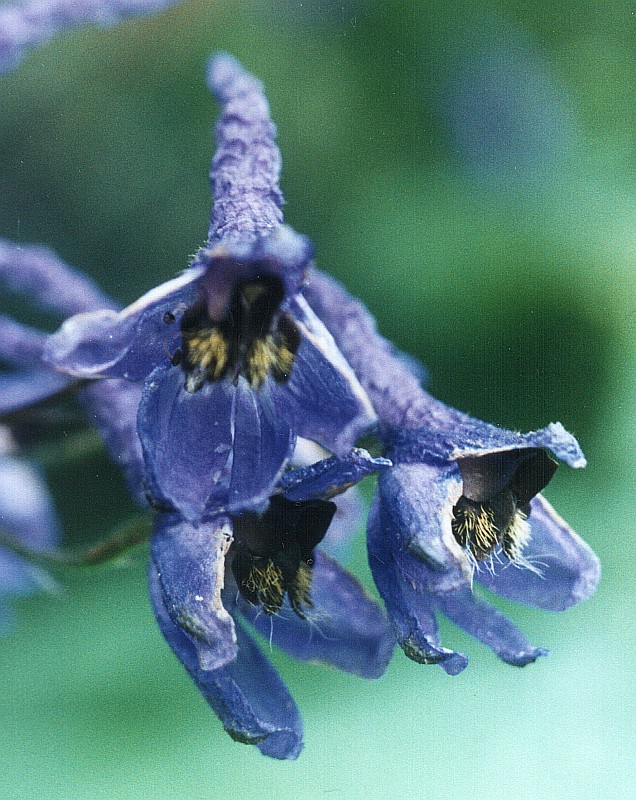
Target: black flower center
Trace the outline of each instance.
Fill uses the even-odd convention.
[[[484,560],[499,544],[503,553],[511,562],[522,562],[523,549],[528,540],[529,530],[525,522],[530,513],[530,501],[548,484],[558,465],[544,450],[537,448],[522,449],[460,459],[458,464],[463,483],[463,493],[453,509],[452,531],[459,544],[470,552],[477,561]]]
[[[181,324],[182,338],[182,349],[174,363],[180,363],[186,375],[185,388],[188,392],[195,392],[207,382],[214,382],[230,377],[235,383],[242,374],[254,389],[260,388],[269,374],[277,382],[288,381],[300,342],[299,330],[291,317],[279,311],[284,295],[284,288],[280,279],[275,276],[266,275],[238,283],[235,288],[225,316],[217,321],[211,319],[204,300],[198,301],[184,313]]]
[[[261,517],[255,514],[245,514],[235,519],[232,570],[241,595],[250,603],[261,606],[266,614],[273,615],[280,611],[287,593],[292,608],[300,618],[305,618],[304,609],[311,608],[312,604],[310,595],[314,549],[324,537],[335,512],[336,505],[330,501],[315,500],[300,502],[291,502],[279,496],[274,496],[267,510]]]

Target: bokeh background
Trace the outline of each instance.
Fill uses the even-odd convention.
[[[382,331],[429,366],[431,391],[454,406],[504,426],[529,430],[558,419],[579,437],[591,464],[583,473],[560,469],[547,496],[602,557],[605,577],[595,598],[559,616],[501,603],[550,656],[521,671],[510,667],[450,625],[443,626],[445,641],[471,655],[470,667],[456,678],[409,661],[398,651],[384,678],[372,683],[272,654],[302,709],[307,747],[296,763],[276,763],[229,739],[159,635],[146,598],[144,548],[115,566],[58,574],[58,592],[19,602],[17,630],[0,645],[0,797],[10,800],[328,798],[517,798],[628,798],[634,795],[634,474],[636,354],[636,21],[631,2],[430,2],[406,0],[330,2],[190,0],[152,18],[129,21],[111,30],[86,29],[61,36],[0,81],[0,235],[16,241],[47,243],[126,303],[183,268],[205,237],[210,203],[207,182],[215,108],[203,81],[205,60],[216,49],[228,50],[265,81],[283,150],[287,222],[314,239],[320,266],[343,279],[376,313]],[[50,460],[48,469],[71,544],[99,538],[132,510],[121,479],[103,454],[90,451]],[[350,553],[351,567],[369,583],[362,530]]]

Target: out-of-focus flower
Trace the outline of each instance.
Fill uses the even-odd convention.
[[[208,79],[223,109],[217,128],[218,147],[210,173],[214,199],[208,242],[183,275],[153,290],[122,312],[107,311],[71,317],[49,341],[47,359],[58,369],[77,378],[114,377],[145,381],[137,425],[144,452],[148,488],[155,504],[192,522],[220,511],[262,511],[293,452],[297,435],[305,437],[340,455],[349,451],[362,431],[376,419],[367,396],[330,335],[302,297],[301,288],[313,251],[309,241],[282,224],[282,196],[278,187],[280,157],[261,84],[224,53],[211,60]]]
[[[23,2],[7,3],[0,6],[0,73],[5,72],[16,66],[30,49],[44,44],[63,31],[86,24],[94,24],[106,27],[114,25],[126,17],[156,13],[177,0],[23,0]]]
[[[584,467],[586,462],[576,440],[557,423],[533,433],[523,434],[502,430],[446,406],[426,393],[393,346],[379,335],[371,314],[333,279],[313,271],[305,291],[309,303],[331,331],[373,403],[380,419],[380,436],[395,467],[382,473],[370,516],[368,534],[369,562],[404,653],[416,661],[441,664],[452,675],[462,670],[467,662],[466,657],[440,646],[435,612],[439,610],[494,650],[505,661],[522,667],[547,651],[532,646],[513,623],[478,596],[473,580],[506,598],[551,610],[562,610],[592,595],[601,573],[596,556],[539,494],[549,481],[557,465],[546,451],[575,468]]]
[[[36,551],[44,551],[57,546],[60,536],[60,524],[51,498],[44,481],[32,465],[3,452],[0,456],[0,527],[3,533],[10,535],[18,542]],[[44,587],[50,586],[50,581],[40,568],[27,562],[16,554],[0,548],[0,633],[6,633],[12,623],[12,614],[6,600],[12,597],[30,594]]]

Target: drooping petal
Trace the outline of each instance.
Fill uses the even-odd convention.
[[[74,382],[66,376],[51,371],[37,370],[0,374],[0,415],[5,416],[37,404],[64,391]]]
[[[368,475],[391,466],[391,462],[384,458],[372,458],[366,450],[355,447],[351,452],[342,457],[333,456],[314,463],[308,466],[285,473],[281,478],[279,485],[284,497],[291,501],[302,501],[312,499],[329,500]]]
[[[467,666],[467,658],[461,654],[440,646],[433,597],[427,590],[428,580],[426,567],[412,556],[401,544],[391,515],[386,512],[382,498],[377,496],[372,505],[369,516],[367,540],[369,563],[376,585],[384,602],[398,642],[408,657],[420,663],[429,664],[439,664],[449,675],[456,675]]]
[[[295,436],[287,421],[271,400],[266,386],[260,393],[250,389],[244,379],[240,378],[234,390],[233,421],[233,445],[232,468],[228,494],[227,509],[233,513],[263,510],[281,474],[293,452],[295,444]]]
[[[350,367],[336,346],[331,335],[302,298],[298,297],[289,303],[289,308],[300,331],[302,339],[289,380],[284,384],[274,386],[272,390],[291,425],[298,435],[315,441],[338,455],[343,455],[354,446],[358,437],[372,426],[376,419],[375,413],[367,396]]]
[[[36,470],[27,464],[13,457],[4,456],[0,458],[0,527],[8,533],[33,549],[44,550],[54,547],[60,539],[60,524],[46,485]],[[20,594],[32,592],[43,584],[43,573],[37,568],[27,563],[11,552],[0,551],[0,593]]]
[[[236,659],[237,645],[233,620],[223,606],[221,598],[225,571],[225,557],[232,541],[232,525],[230,519],[222,516],[196,527],[186,522],[177,515],[160,514],[153,535],[151,552],[161,591],[163,604],[173,622],[188,636],[196,652],[200,669],[215,670]]]
[[[420,561],[428,568],[424,575],[426,583],[421,590],[434,593],[453,590],[470,584],[471,568],[464,552],[454,538],[451,527],[452,509],[461,492],[461,484],[458,471],[454,465],[441,462],[428,461],[427,463],[400,465],[381,473],[378,481],[379,513],[388,538],[396,543],[399,552],[407,553]]]
[[[65,264],[54,252],[45,247],[33,245],[21,245],[0,239],[0,282],[11,291],[21,294],[42,307],[64,316],[102,309],[117,309],[117,304],[110,298],[89,278]],[[6,45],[2,35],[7,31],[3,27],[11,10],[19,7],[7,4],[0,7],[0,73],[2,69],[3,50]],[[36,4],[25,3],[21,9],[22,13],[29,11],[37,17],[47,7],[41,3],[36,10]],[[47,11],[53,12],[53,1]]]
[[[316,551],[312,571],[311,594],[312,606],[306,609],[307,619],[301,619],[286,602],[279,615],[268,617],[259,609],[240,599],[241,611],[264,637],[298,659],[330,663],[340,669],[367,678],[376,678],[383,674],[390,659],[395,640],[383,612],[367,594],[359,582],[327,555]]]
[[[435,597],[435,602],[447,617],[460,627],[494,651],[502,660],[514,666],[524,666],[535,661],[539,657],[549,653],[546,649],[532,646],[522,632],[502,613],[486,602],[481,600],[468,587],[456,591],[440,594]]]
[[[65,321],[59,330],[48,338],[44,358],[56,369],[76,377],[94,378],[99,377],[118,377],[130,380],[142,380],[159,364],[168,362],[180,344],[181,338],[179,320],[185,308],[196,300],[198,283],[205,268],[201,267],[191,268],[181,275],[151,290],[121,312],[105,310],[76,315]]]
[[[592,550],[556,513],[549,503],[540,495],[532,499],[529,519],[531,537],[523,552],[524,560],[534,568],[530,569],[522,565],[507,564],[495,565],[494,570],[481,569],[475,576],[480,583],[502,597],[552,611],[561,611],[586,599],[594,593],[600,578],[600,563]]]
[[[150,567],[150,592],[158,623],[165,638],[221,721],[225,729],[236,741],[256,745],[263,754],[280,759],[293,759],[298,757],[302,748],[302,722],[293,700],[277,673],[252,640],[237,623],[236,627],[238,654],[236,660],[217,670],[201,670],[193,643],[171,619],[164,606],[156,570]]]
[[[205,385],[196,393],[185,392],[183,374],[180,368],[160,366],[152,373],[142,393],[138,415],[138,430],[144,454],[148,487],[153,499],[171,509],[177,509],[187,520],[194,521],[200,519],[208,503],[217,498],[221,507],[226,503],[233,438],[232,413],[234,389],[226,382]]]

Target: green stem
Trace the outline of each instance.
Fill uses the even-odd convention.
[[[116,528],[112,536],[83,550],[74,550],[54,549],[42,551],[32,548],[5,531],[0,529],[0,546],[33,563],[49,566],[90,566],[106,562],[115,558],[127,550],[148,540],[152,530],[152,518],[147,514],[138,513]]]

